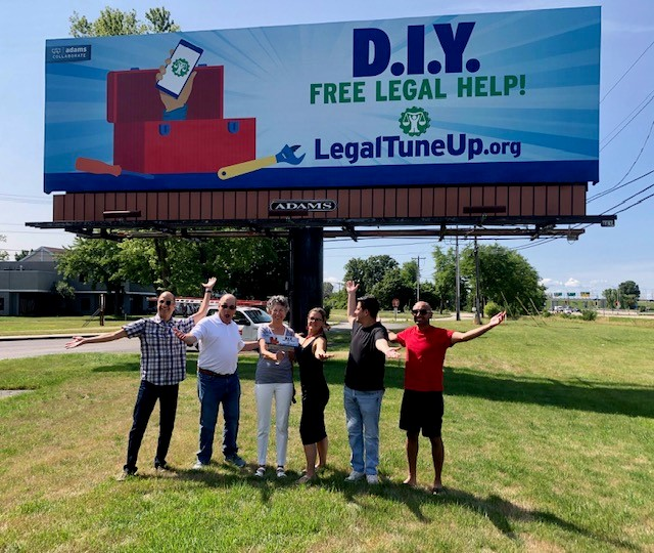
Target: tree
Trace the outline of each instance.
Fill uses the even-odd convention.
[[[619,302],[618,297],[619,299],[619,294],[617,289],[606,289],[602,292],[602,296],[606,299],[607,305],[609,307],[612,309],[617,306]]]
[[[3,261],[8,260],[9,256],[8,252],[5,250],[0,250],[0,261]],[[6,236],[4,235],[0,235],[0,242],[6,242]]]
[[[545,287],[539,284],[539,275],[524,257],[517,252],[501,246],[495,244],[478,246],[480,273],[480,289],[482,297],[482,306],[487,301],[493,301],[507,310],[515,316],[529,313],[543,308],[546,299]],[[469,246],[464,249],[461,258],[461,270],[466,276],[471,285],[471,289],[475,289],[476,281],[474,251],[473,246]]]
[[[32,253],[33,253],[34,250],[26,250],[24,249],[20,251],[22,252],[18,252],[14,254],[15,261],[19,261]]]
[[[135,10],[123,11],[106,6],[95,21],[90,21],[84,16],[80,16],[75,10],[69,19],[70,23],[70,34],[74,37],[89,37],[148,34],[155,33],[176,32],[182,29],[170,18],[171,14],[164,7],[158,8],[151,8],[145,15],[147,22],[143,22],[137,18]]]
[[[323,299],[327,299],[333,294],[334,290],[334,285],[330,282],[325,281],[324,283],[323,281]]]
[[[57,256],[57,269],[60,274],[68,279],[81,281],[92,285],[103,284],[109,294],[107,307],[110,312],[112,299],[116,298],[116,305],[120,305],[118,297],[122,291],[122,281],[120,269],[120,249],[118,243],[112,241],[75,238],[72,246],[64,249],[63,253]]]
[[[399,266],[398,261],[387,255],[372,256],[367,259],[354,258],[349,260],[345,266],[345,280],[353,280],[359,284],[359,288],[357,294],[359,296],[370,294],[375,284],[381,282],[386,272]]]
[[[632,280],[627,281],[623,282],[618,285],[618,291],[620,296],[621,304],[622,308],[634,308],[637,302],[640,297],[640,290],[638,285]]]
[[[396,298],[400,300],[400,306],[409,305],[414,297],[414,288],[406,283],[402,270],[396,267],[386,271],[382,279],[373,286],[370,293],[378,299],[382,308],[387,309],[392,308],[392,300]]]

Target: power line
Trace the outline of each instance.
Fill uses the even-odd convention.
[[[600,101],[600,105],[604,100],[618,85],[635,66],[646,53],[654,44],[653,40],[645,49],[641,54],[633,63],[623,74],[613,86],[609,90]]]
[[[595,195],[591,197],[587,200],[587,203],[590,203],[605,196],[614,191],[616,191],[654,173],[654,169],[647,172],[625,183],[621,184],[619,183],[610,188]]]

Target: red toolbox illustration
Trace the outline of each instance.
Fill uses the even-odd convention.
[[[256,118],[224,119],[223,95],[224,91],[224,66],[199,66],[181,120],[167,120],[164,116],[165,109],[159,90],[155,87],[157,69],[109,72],[107,79],[107,120],[114,124],[114,164],[128,171],[152,174],[217,172],[219,168],[254,159],[256,154]]]

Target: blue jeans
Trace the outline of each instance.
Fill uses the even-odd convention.
[[[197,460],[204,464],[209,464],[212,457],[214,436],[218,415],[219,406],[222,402],[224,419],[223,442],[222,453],[227,457],[237,454],[237,440],[240,412],[240,398],[241,392],[239,376],[235,374],[228,376],[210,376],[198,372],[198,396],[201,404],[200,415],[199,449],[197,453]]]
[[[356,391],[344,385],[344,403],[348,435],[351,452],[351,459],[350,463],[353,470],[368,475],[376,475],[379,462],[379,425],[381,406],[384,390],[368,391]]]
[[[177,407],[179,384],[158,386],[142,379],[138,392],[133,415],[133,423],[129,434],[127,458],[123,469],[133,473],[137,470],[136,464],[139,451],[148,422],[158,398],[160,405],[160,428],[156,455],[154,461],[155,467],[165,464],[165,460],[169,447],[174,427]]]

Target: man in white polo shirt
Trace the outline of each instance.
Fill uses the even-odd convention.
[[[240,412],[240,398],[241,390],[237,369],[238,353],[242,350],[255,350],[258,346],[257,341],[247,342],[243,341],[233,317],[236,310],[236,298],[229,293],[220,298],[218,313],[203,320],[188,333],[176,332],[177,336],[190,346],[200,341],[197,373],[198,381],[198,396],[201,404],[200,419],[199,448],[194,469],[201,470],[210,463],[213,451],[214,434],[218,416],[219,406],[222,402],[224,421],[223,444],[222,448],[226,461],[240,468],[247,464],[238,454],[237,440]]]

